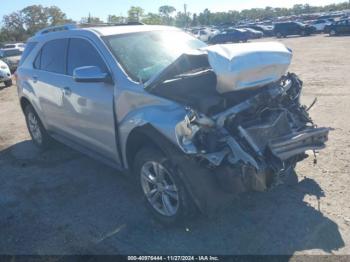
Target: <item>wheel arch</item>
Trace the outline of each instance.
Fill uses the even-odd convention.
[[[127,138],[126,146],[125,148],[126,162],[128,169],[132,170],[134,160],[137,153],[142,147],[148,146],[153,147],[159,150],[164,154],[166,154],[166,151],[164,145],[162,145],[162,141],[166,140],[169,143],[171,143],[166,137],[150,124],[149,123],[142,126],[135,127],[130,133]]]
[[[125,154],[129,169],[132,173],[133,162],[138,151],[143,146],[151,146],[158,150],[166,156],[170,157],[174,168],[176,168],[179,172],[179,177],[183,182],[187,191],[190,195],[196,206],[202,213],[208,215],[215,212],[224,203],[230,199],[229,195],[219,188],[211,170],[210,170],[199,165],[195,159],[186,156],[177,145],[176,145],[163,134],[150,124],[146,124],[132,130],[127,138]]]
[[[23,113],[27,105],[31,105],[32,107],[32,105],[28,98],[24,97],[21,97],[20,100],[20,105]]]
[[[25,114],[25,109],[28,105],[32,106],[34,110],[41,122],[45,128],[46,129],[48,129],[48,126],[46,125],[46,121],[42,121],[45,120],[44,116],[40,110],[39,109],[34,102],[30,102],[32,101],[26,96],[21,96],[20,100],[20,104],[23,114]]]

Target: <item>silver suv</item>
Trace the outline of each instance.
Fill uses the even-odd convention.
[[[298,182],[294,169],[296,163],[306,158],[305,151],[323,149],[330,129],[316,127],[307,112],[308,108],[299,104],[302,82],[293,74],[285,74],[293,53],[279,43],[246,44],[209,46],[178,29],[170,27],[138,25],[87,27],[73,25],[43,29],[28,41],[16,74],[19,98],[33,142],[42,149],[47,148],[53,138],[118,169],[128,171],[139,185],[149,208],[156,218],[165,223],[174,223],[192,216],[198,211],[209,213],[224,205],[238,193],[253,190],[264,191],[273,186],[281,183]]]

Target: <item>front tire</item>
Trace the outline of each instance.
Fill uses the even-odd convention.
[[[13,86],[12,85],[13,83],[11,79],[9,80],[8,80],[4,82],[6,88],[7,87]]]
[[[192,200],[187,191],[183,182],[179,176],[176,168],[172,167],[169,159],[157,149],[150,147],[145,147],[137,153],[134,163],[134,168],[135,176],[141,188],[147,206],[156,220],[166,225],[172,225],[184,222],[195,214],[197,210]]]
[[[333,29],[331,30],[330,31],[329,35],[331,36],[335,36],[336,35],[336,31]]]
[[[45,129],[40,119],[34,109],[31,105],[27,105],[24,110],[27,127],[33,142],[39,149],[43,150],[48,148],[51,144],[51,139],[49,135]]]

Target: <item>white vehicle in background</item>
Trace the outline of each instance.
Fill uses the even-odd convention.
[[[12,85],[12,81],[11,74],[10,70],[7,64],[1,60],[0,61],[0,83],[4,83],[5,85],[5,87],[10,87]]]
[[[311,23],[310,22],[310,26],[314,27],[317,32],[324,32],[326,26],[328,26],[332,24],[332,22],[326,19],[318,19],[320,20],[316,20]]]
[[[25,48],[25,43],[13,43],[11,44],[6,44],[3,49],[18,49],[23,52]]]
[[[4,49],[0,49],[0,59],[8,65],[11,71],[12,72],[16,71],[17,68],[21,58],[23,51],[20,50],[22,49],[14,48],[6,48]]]
[[[209,42],[210,39],[217,34],[221,32],[220,31],[215,29],[203,28],[205,29],[201,29],[195,32],[194,33],[195,37],[200,40],[204,42]]]
[[[208,29],[202,29],[198,30],[195,34],[195,37],[200,40],[204,42],[208,42],[211,35],[211,31]]]

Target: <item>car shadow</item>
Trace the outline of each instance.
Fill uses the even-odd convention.
[[[163,226],[152,220],[149,213],[146,209],[139,190],[126,178],[114,170],[58,143],[52,149],[42,152],[36,149],[31,141],[24,141],[0,151],[0,207],[2,211],[0,217],[0,254],[7,254],[136,254],[230,254],[271,255],[276,254],[291,255],[297,252],[315,250],[331,253],[345,246],[337,224],[322,212],[324,192],[315,180],[304,178],[294,187],[280,186],[268,192],[245,194],[234,200],[228,207],[209,218],[201,216],[176,227]],[[314,199],[312,206],[303,200],[307,196]]]
[[[325,37],[332,38],[337,38],[346,37],[350,37],[350,34],[339,35],[335,35],[331,36],[327,34],[326,36],[325,34]]]
[[[273,37],[276,39],[287,39],[302,38],[307,38],[305,39],[315,37],[319,34],[312,34],[310,35],[303,36],[301,35],[289,35],[285,37],[280,37],[282,38]]]

